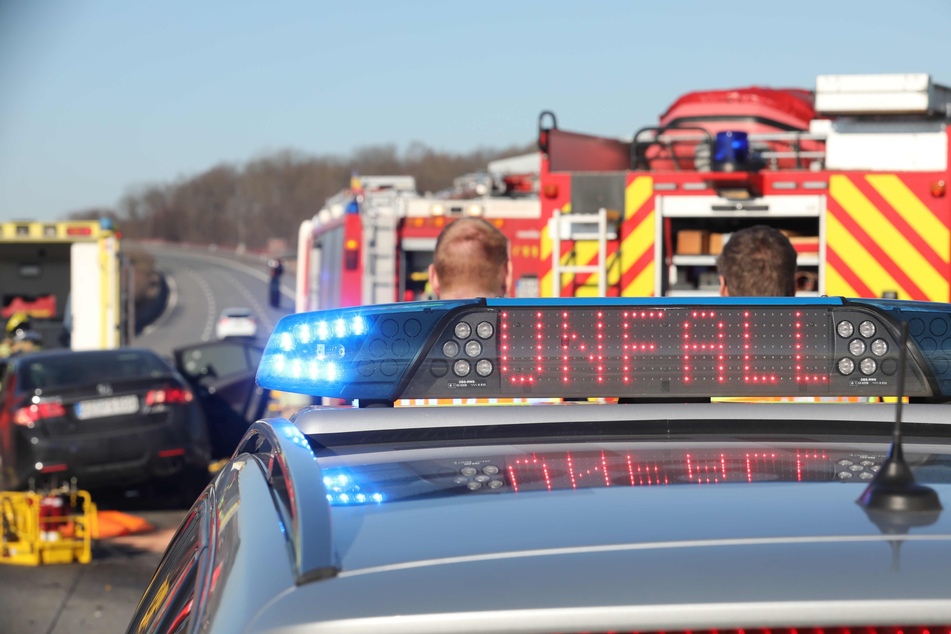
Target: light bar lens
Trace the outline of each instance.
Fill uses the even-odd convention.
[[[329,396],[347,399],[391,400],[405,373],[427,342],[433,329],[446,312],[465,305],[478,304],[478,299],[440,302],[421,302],[353,308],[287,315],[279,321],[268,342],[257,372],[257,384],[269,389],[319,396]]]

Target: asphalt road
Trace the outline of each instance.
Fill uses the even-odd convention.
[[[268,297],[269,278],[265,263],[252,258],[238,259],[207,250],[179,249],[144,245],[155,257],[155,269],[164,276],[169,288],[169,299],[165,312],[140,334],[134,344],[151,348],[162,354],[170,355],[174,348],[187,344],[207,341],[215,339],[215,324],[223,308],[244,307],[250,309],[257,318],[259,326],[259,339],[264,342],[279,319],[294,310],[294,284],[293,273],[282,276],[280,308],[269,306]]]
[[[148,534],[121,537],[100,541],[95,545],[93,561],[89,564],[35,566],[0,565],[0,631],[4,634],[79,634],[125,632],[136,606],[158,565],[165,547],[181,521],[184,511],[180,509],[164,509],[143,510],[142,505],[117,504],[147,520],[156,529]],[[116,504],[107,502],[107,506],[115,508]]]
[[[129,491],[109,494],[92,491],[93,499],[101,507],[131,512],[147,520],[155,528],[151,533],[101,540],[95,545],[93,563],[31,567],[0,565],[0,634],[103,634],[124,632],[159,562],[166,546],[184,516],[184,509],[172,508],[169,502],[146,491]],[[177,346],[214,339],[214,324],[223,308],[240,306],[252,309],[258,318],[262,343],[281,317],[293,311],[294,274],[284,274],[280,307],[275,309],[268,305],[268,275],[264,262],[244,261],[221,254],[161,248],[153,248],[157,270],[165,276],[170,288],[169,301],[163,314],[143,331],[134,345],[149,347],[164,355],[170,355]]]

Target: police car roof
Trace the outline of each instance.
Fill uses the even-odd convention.
[[[905,393],[915,401],[904,405],[905,457],[919,483],[942,499],[951,499],[951,408],[943,350],[951,307],[838,299],[684,302],[662,299],[523,302],[514,299],[435,302],[287,316],[280,322],[267,346],[257,378],[265,387],[360,400],[361,407],[309,407],[291,418],[256,422],[199,504],[207,581],[195,587],[195,611],[221,631],[352,632],[609,632],[782,630],[785,634],[832,627],[921,633],[951,623],[951,592],[946,581],[951,545],[951,522],[938,506],[914,510],[857,504],[902,452],[890,445],[898,403],[709,402],[724,396],[864,399]],[[392,407],[397,400],[533,398],[631,397],[636,403],[565,402],[541,406]]]
[[[374,410],[310,409],[294,419],[308,434],[308,446],[291,442],[284,450],[316,454],[321,483],[295,481],[294,488],[302,492],[317,484],[330,503],[326,522],[313,522],[300,540],[313,544],[332,534],[326,562],[336,558],[333,579],[318,574],[268,606],[257,619],[276,629],[308,622],[307,631],[639,631],[724,628],[947,623],[951,616],[945,563],[951,552],[951,521],[941,512],[908,516],[870,513],[854,502],[887,453],[892,407],[863,404],[721,404],[442,408]],[[906,449],[921,478],[945,500],[951,493],[951,456],[946,434],[951,405],[908,405],[910,441]],[[368,419],[355,428],[341,426],[345,418]],[[481,478],[501,485],[469,487]],[[265,503],[249,495],[242,504]],[[274,553],[247,554],[264,559]]]

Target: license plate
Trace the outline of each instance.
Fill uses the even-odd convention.
[[[112,416],[135,413],[139,410],[139,401],[137,396],[133,395],[124,396],[100,399],[80,402],[76,404],[75,409],[76,417],[81,420],[93,418]]]

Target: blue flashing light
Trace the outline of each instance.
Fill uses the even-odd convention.
[[[749,142],[747,133],[740,131],[724,131],[716,133],[713,161],[714,166],[721,171],[737,171],[747,165],[749,157]]]
[[[345,208],[345,214],[359,214],[359,202],[355,199],[348,202]]]
[[[310,445],[307,439],[301,431],[297,427],[291,426],[283,426],[279,428],[282,434],[290,441],[299,446],[310,449]]]
[[[326,496],[329,503],[335,506],[349,506],[373,503],[379,504],[385,501],[386,497],[383,493],[375,491],[365,491],[352,474],[345,470],[331,468],[324,471],[323,483],[327,492]]]
[[[329,396],[347,399],[393,400],[406,372],[426,345],[437,323],[448,313],[460,307],[483,305],[484,300],[430,301],[360,307],[287,315],[279,321],[267,344],[257,372],[257,384],[268,389],[318,396]]]
[[[526,397],[605,397],[660,398],[737,396],[886,396],[895,394],[899,324],[907,321],[911,337],[909,363],[915,364],[907,376],[904,394],[924,397],[951,396],[951,363],[944,351],[951,350],[951,304],[862,299],[775,297],[655,297],[647,298],[504,298],[394,304],[290,315],[281,320],[268,343],[258,369],[258,383],[264,388],[382,404],[400,399]],[[358,493],[373,501],[370,491],[329,491],[335,504],[358,504]],[[869,354],[860,360],[847,339],[853,329],[868,340]],[[725,346],[721,363],[704,346],[718,337]],[[750,363],[739,362],[738,344],[749,337]],[[595,343],[604,351],[595,364],[586,347]],[[639,347],[632,348],[627,339],[639,341]]]

